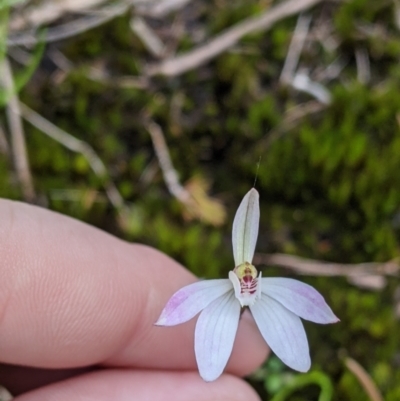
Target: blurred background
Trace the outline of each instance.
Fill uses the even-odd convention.
[[[201,278],[225,277],[233,267],[230,232],[234,214],[244,194],[255,184],[261,195],[261,223],[255,264],[267,276],[297,277],[319,289],[342,322],[325,327],[306,323],[313,364],[310,374],[296,374],[273,356],[248,380],[264,400],[289,401],[396,401],[400,399],[400,264],[400,2],[396,0],[116,0],[0,0],[0,196],[30,202],[78,218],[127,240],[149,244],[173,256]]]

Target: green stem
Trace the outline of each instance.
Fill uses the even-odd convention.
[[[291,394],[300,389],[313,384],[319,386],[321,390],[318,401],[331,401],[333,393],[333,387],[330,378],[322,372],[310,372],[312,373],[297,376],[291,383],[286,386],[273,397],[270,401],[285,401]]]

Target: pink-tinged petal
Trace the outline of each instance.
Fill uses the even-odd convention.
[[[309,285],[293,279],[287,278],[263,278],[262,292],[280,303],[285,307],[298,316],[304,319],[317,323],[323,324],[334,323],[339,321],[325,301],[321,294]]]
[[[235,267],[245,262],[251,263],[253,258],[258,234],[260,213],[259,206],[259,194],[253,187],[244,197],[236,213],[233,224],[232,234],[233,254],[234,252]]]
[[[273,352],[288,366],[295,370],[302,372],[308,371],[311,365],[308,343],[304,328],[300,318],[273,299],[262,293],[261,299],[257,301],[254,305],[250,306],[250,310],[263,337]]]
[[[242,283],[234,271],[229,271],[229,280],[232,282],[236,299],[237,299],[242,307],[252,305],[261,295],[261,271],[258,277],[252,280],[250,284],[250,288],[245,286],[247,285],[245,283],[242,288],[243,281]]]
[[[215,300],[228,292],[228,291],[233,290],[231,281],[228,279],[216,279],[197,282],[184,287],[177,291],[168,301],[158,320],[155,324],[161,326],[173,326],[188,321]]]
[[[213,302],[203,310],[198,319],[195,331],[195,353],[200,375],[206,381],[212,381],[217,379],[222,373],[226,365],[231,354],[238,326],[240,314],[240,305],[232,291],[219,298]]]
[[[229,276],[229,280],[232,282],[234,290],[235,296],[238,300],[240,299],[241,295],[241,288],[240,281],[238,277],[233,271],[229,271],[228,276]]]

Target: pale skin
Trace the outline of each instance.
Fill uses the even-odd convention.
[[[214,382],[206,383],[198,376],[194,354],[194,320],[175,327],[158,327],[154,325],[167,301],[175,291],[197,279],[178,263],[156,250],[142,245],[130,244],[83,223],[41,208],[6,200],[0,200],[0,363],[0,383],[16,395],[15,401],[80,401],[87,400],[140,401],[144,400],[161,401],[172,398],[176,401],[258,401],[258,395],[240,378],[256,369],[267,356],[268,349],[247,310],[242,316],[232,355],[224,375]],[[9,365],[22,365],[30,368],[22,368]]]

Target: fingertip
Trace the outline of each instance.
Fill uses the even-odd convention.
[[[122,401],[149,401],[163,401],[167,398],[176,401],[203,401],[218,400],[241,401],[260,401],[259,397],[251,386],[239,378],[226,374],[222,376],[217,380],[211,383],[204,382],[196,372],[173,372],[118,370],[105,370],[87,374],[43,387],[15,398],[15,401],[69,401],[77,399],[92,399],[98,401],[107,401],[111,399]]]
[[[233,374],[241,376],[246,376],[254,372],[266,360],[270,353],[270,349],[261,335],[250,312],[247,309],[242,315],[232,354],[227,366],[227,371]]]

